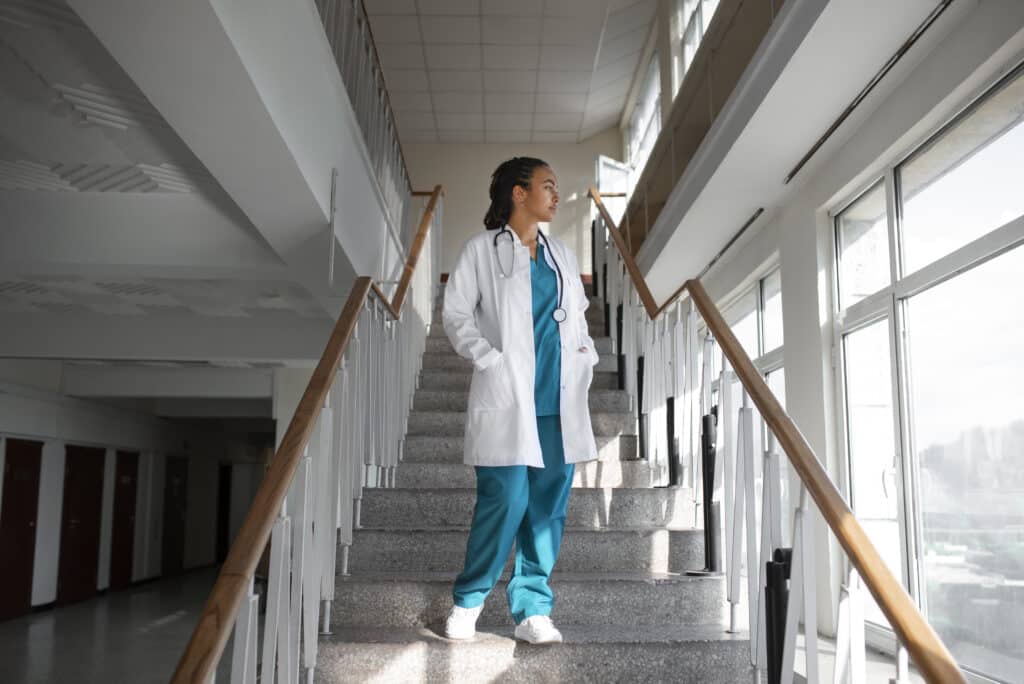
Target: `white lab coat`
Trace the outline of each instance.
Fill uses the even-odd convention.
[[[442,316],[444,330],[457,353],[473,362],[464,445],[464,462],[470,465],[493,466],[522,465],[544,467],[537,428],[534,395],[535,352],[534,348],[530,252],[510,227],[515,257],[514,271],[507,260],[508,278],[502,276],[493,241],[497,231],[484,231],[470,238],[461,249],[445,289]],[[589,333],[584,312],[589,303],[581,280],[576,256],[559,240],[547,235],[551,254],[544,250],[549,266],[558,273],[550,259],[556,259],[563,275],[563,306],[568,316],[559,325],[561,348],[560,410],[565,463],[575,463],[598,458],[589,409],[588,392],[599,357]],[[500,240],[507,242],[507,233]]]

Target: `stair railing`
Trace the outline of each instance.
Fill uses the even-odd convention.
[[[710,483],[718,506],[724,506],[726,594],[730,607],[730,629],[735,630],[740,605],[748,604],[752,668],[768,670],[770,682],[793,682],[797,632],[801,618],[805,625],[806,681],[818,682],[813,522],[820,514],[838,540],[851,566],[840,604],[835,681],[864,664],[863,631],[858,588],[863,581],[918,669],[929,682],[964,682],[964,677],[954,659],[880,555],[807,442],[742,347],[698,279],[688,280],[662,305],[656,303],[622,235],[594,187],[588,192],[597,209],[594,249],[602,253],[594,262],[604,264],[596,285],[614,319],[609,321],[624,378],[620,380],[644,409],[640,429],[648,433],[642,455],[675,471],[674,483],[691,486],[697,508],[704,508],[703,483]],[[701,422],[712,411],[712,339],[724,356],[718,383],[718,421],[722,442],[714,473],[702,473]],[[792,549],[782,549],[783,487],[779,447],[800,481],[791,532]],[[756,455],[755,408],[768,430],[768,447]],[[698,338],[698,314],[708,332],[704,340]],[[747,572],[746,597],[741,588],[741,573]],[[755,479],[761,473],[760,507]],[[661,433],[652,424],[675,426]],[[738,398],[731,389],[737,381],[742,389]],[[905,675],[899,658],[897,677]],[[785,598],[785,579],[791,588]]]
[[[263,684],[299,682],[301,672],[312,683],[316,661],[318,635],[329,630],[339,544],[342,574],[347,574],[348,548],[359,525],[359,506],[363,486],[392,487],[406,429],[439,280],[438,264],[442,186],[435,186],[427,202],[401,278],[390,301],[383,290],[367,276],[357,277],[332,333],[227,556],[173,676],[173,684],[213,682],[223,652],[234,627],[230,674],[231,684],[254,684],[258,680]],[[256,592],[255,574],[269,542],[265,591]],[[426,265],[417,269],[421,256]]]

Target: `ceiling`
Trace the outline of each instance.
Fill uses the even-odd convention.
[[[656,0],[382,0],[364,0],[402,143],[485,143],[577,143],[618,123],[655,15]]]

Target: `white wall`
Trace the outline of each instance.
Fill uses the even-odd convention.
[[[711,296],[722,304],[751,280],[751,275],[771,263],[781,263],[787,410],[836,483],[841,482],[840,450],[836,441],[839,410],[831,359],[833,342],[831,300],[831,224],[827,211],[905,154],[1024,56],[1024,4],[1013,0],[989,0],[979,3],[940,45],[922,59],[890,97],[880,102],[840,148],[803,176],[803,183],[783,206],[772,208],[759,229],[730,251],[703,280]],[[819,520],[818,549],[831,547],[830,555],[818,554],[819,619],[824,632],[833,629],[841,558],[830,535]]]
[[[594,174],[598,154],[620,159],[622,150],[621,136],[617,129],[612,128],[576,144],[410,144],[403,147],[413,186],[417,188],[431,188],[438,183],[444,185],[444,242],[441,260],[442,273],[450,272],[459,249],[470,236],[483,229],[483,219],[490,203],[488,192],[492,173],[501,162],[516,156],[530,156],[542,159],[552,166],[558,181],[560,195],[559,208],[549,229],[550,233],[566,241],[579,260],[582,273],[590,273],[590,233],[591,207],[587,192],[589,186],[595,182]]]

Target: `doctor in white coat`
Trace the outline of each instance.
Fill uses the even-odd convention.
[[[588,392],[598,358],[584,315],[588,302],[575,255],[559,240],[540,231],[538,222],[550,223],[558,203],[557,178],[543,160],[521,156],[502,163],[493,174],[490,189],[491,206],[484,220],[486,230],[470,238],[460,251],[445,290],[442,319],[445,330],[455,350],[473,363],[465,436],[464,463],[476,466],[477,496],[464,566],[453,588],[453,607],[446,623],[446,636],[458,639],[472,638],[485,599],[499,578],[514,542],[516,547],[515,564],[507,595],[517,638],[538,644],[562,641],[549,616],[555,599],[547,582],[559,551],[575,463],[598,458],[588,405]]]

